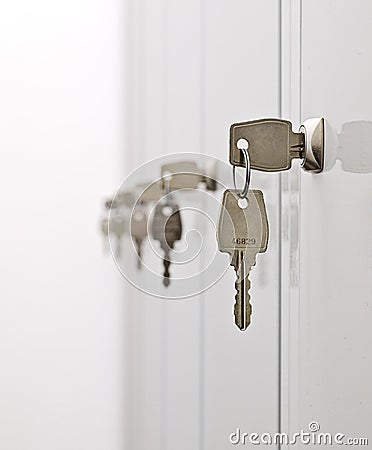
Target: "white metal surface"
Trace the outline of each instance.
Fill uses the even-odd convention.
[[[302,6],[296,2],[284,2],[283,21],[290,31],[284,40],[283,57],[288,69],[283,78],[284,114],[290,113],[296,121],[313,116],[324,116],[330,125],[326,137],[326,155],[328,170],[318,176],[297,172],[283,177],[283,224],[290,224],[283,249],[283,275],[291,282],[283,285],[284,324],[290,323],[289,333],[283,335],[283,428],[294,432],[306,429],[310,421],[317,420],[323,432],[342,432],[347,437],[371,437],[372,393],[370,386],[372,371],[371,343],[372,299],[372,237],[371,233],[372,211],[372,176],[370,171],[372,100],[371,88],[372,68],[371,62],[372,54],[371,34],[372,6],[369,1],[303,1]],[[292,85],[291,80],[300,80],[300,85]],[[335,161],[337,154],[341,160]]]

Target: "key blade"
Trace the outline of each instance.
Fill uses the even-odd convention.
[[[235,296],[234,312],[235,322],[236,326],[242,331],[245,331],[251,323],[252,307],[250,301],[250,296],[248,292],[249,286],[246,288],[247,285],[251,285],[248,276],[241,283],[236,282],[236,288],[237,292]],[[245,295],[244,301],[242,301],[242,296]],[[244,290],[247,293],[243,294]]]
[[[163,284],[166,288],[167,287],[170,285],[170,274],[169,270],[171,262],[170,261],[169,256],[169,252],[166,248],[164,251],[163,264],[163,270],[164,268],[163,275]]]
[[[134,240],[135,244],[135,248],[137,256],[137,268],[139,271],[142,267],[142,239],[136,238]]]
[[[234,309],[235,323],[240,330],[244,331],[247,329],[251,322],[252,307],[250,303],[250,297],[249,292],[250,286],[244,252],[236,251],[233,256],[231,264],[233,265],[236,272],[236,278],[235,287],[236,291]]]
[[[260,190],[248,190],[247,205],[240,205],[239,201],[239,191],[235,190],[226,190],[223,194],[217,228],[216,232],[217,236],[218,247],[220,251],[231,255],[230,264],[234,266],[236,277],[235,287],[236,291],[234,309],[235,323],[241,331],[246,330],[251,322],[252,307],[250,303],[250,297],[249,293],[250,285],[250,281],[248,275],[251,269],[255,265],[257,254],[266,251],[268,243],[268,224],[263,194]]]

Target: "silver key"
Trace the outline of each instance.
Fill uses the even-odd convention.
[[[215,161],[209,164],[209,168],[200,168],[196,161],[185,160],[187,161],[178,161],[162,165],[161,168],[161,173],[163,185],[163,189],[168,183],[168,190],[173,191],[183,189],[197,189],[199,184],[202,182],[207,190],[215,191],[217,189],[216,178],[217,162]]]
[[[123,192],[118,192],[114,197],[106,199],[104,203],[106,209],[111,210],[116,210],[116,211],[120,208],[124,206],[125,207],[132,208],[135,202],[134,195],[134,193],[129,191],[121,191]]]
[[[178,161],[171,163],[165,164],[161,166],[161,174],[164,185],[164,188],[167,182],[168,184],[168,190],[191,189],[197,189],[199,183],[201,182],[204,175],[202,170],[198,168],[197,162],[193,161]]]
[[[170,253],[174,246],[175,242],[181,239],[182,235],[182,224],[179,206],[173,200],[169,200],[165,203],[158,203],[155,207],[154,218],[152,224],[152,235],[154,239],[160,242],[160,245],[164,253],[163,262],[164,267],[163,280],[164,287],[170,285],[170,277],[169,268],[171,263],[170,258]]]
[[[109,222],[107,217],[105,217],[101,219],[100,224],[100,228],[104,238],[104,254],[109,253]]]
[[[136,188],[139,192],[138,198],[138,202],[145,203],[157,202],[161,199],[164,194],[163,189],[163,183],[161,179],[159,179],[152,182],[145,183],[141,183],[136,186]]]
[[[140,269],[142,264],[142,246],[144,238],[147,236],[147,226],[148,220],[146,210],[142,204],[137,204],[134,209],[131,216],[131,235],[134,241],[136,247],[137,259],[137,268]]]
[[[230,163],[235,166],[240,166],[244,167],[245,163],[240,148],[245,146],[248,150],[251,168],[270,172],[286,170],[290,169],[293,158],[300,158],[304,157],[305,135],[301,132],[297,133],[292,131],[292,126],[291,122],[280,119],[261,119],[238,123],[231,125],[230,130]]]
[[[121,239],[124,234],[128,232],[128,226],[127,219],[119,214],[114,214],[116,215],[111,215],[109,222],[109,233],[115,235],[116,239],[116,252],[115,250],[116,257],[120,258],[121,256]]]
[[[236,290],[234,310],[235,322],[239,329],[243,331],[247,328],[250,323],[251,311],[250,297],[249,293],[250,285],[249,275],[251,268],[255,265],[257,253],[261,253],[266,251],[268,242],[268,224],[263,195],[261,191],[257,190],[249,190],[247,196],[245,209],[239,206],[239,190],[226,190],[223,195],[217,230],[217,238],[219,250],[231,255],[231,263],[234,267],[236,272],[236,281],[235,286]],[[243,199],[240,203],[244,203]]]

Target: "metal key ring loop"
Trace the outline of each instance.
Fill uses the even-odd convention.
[[[250,183],[251,171],[250,160],[249,155],[247,149],[241,148],[240,150],[243,154],[244,159],[246,168],[245,184],[242,191],[238,195],[241,199],[246,198],[249,189]],[[234,164],[233,169],[233,179],[235,190],[236,188],[236,167]]]

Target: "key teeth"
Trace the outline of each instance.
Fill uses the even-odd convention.
[[[249,269],[250,272],[254,266],[255,267],[257,261],[255,257],[254,260],[252,264]]]
[[[252,268],[256,266],[257,260],[256,255],[255,255],[250,262],[246,262],[247,273],[249,274],[251,272]],[[231,259],[230,265],[233,266],[238,278],[239,266],[236,259],[237,258],[236,254],[234,254]]]
[[[163,261],[164,272],[163,273],[163,285],[166,287],[168,287],[170,283],[170,274],[169,270],[170,264],[170,260],[165,257]]]
[[[251,297],[249,293],[250,287],[250,282],[247,275],[246,280],[247,284],[248,282],[248,287],[245,294],[246,296],[246,320],[244,323],[244,315],[241,314],[240,307],[241,300],[240,297],[241,296],[240,289],[241,283],[237,281],[235,283],[235,287],[236,291],[235,298],[234,310],[235,322],[237,326],[241,331],[245,331],[251,323],[252,310],[252,306],[250,302]]]
[[[234,252],[232,256],[231,263],[235,270],[236,274],[236,278],[235,287],[236,291],[234,309],[235,323],[241,331],[245,331],[251,323],[252,307],[250,300],[250,296],[249,292],[251,285],[249,277],[249,273],[256,263],[256,254],[245,254],[242,262],[238,252]],[[244,291],[243,298],[245,294],[245,311],[242,311],[243,305],[242,293],[240,291],[243,287]],[[243,272],[244,279],[241,278]],[[240,264],[244,264],[244,266],[240,266]]]

